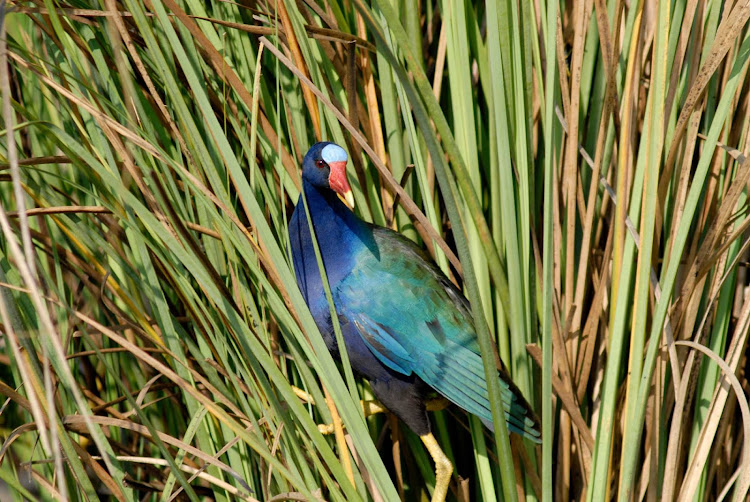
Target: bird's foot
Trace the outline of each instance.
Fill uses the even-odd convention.
[[[380,413],[384,413],[388,411],[378,400],[360,400],[365,418]],[[436,398],[425,401],[425,407],[427,411],[439,411],[444,409],[451,404],[449,400],[441,396]],[[292,386],[293,391],[301,400],[314,405],[315,403],[311,394],[297,387]],[[333,434],[335,430],[333,424],[319,424],[318,429],[323,435]]]
[[[368,417],[375,414],[387,412],[388,410],[379,402],[375,400],[361,400],[360,402],[364,412],[364,416]],[[319,424],[318,429],[322,434],[326,435],[334,433],[335,429],[333,424]]]
[[[365,417],[376,414],[388,411],[378,400],[362,400],[360,401]],[[297,387],[292,386],[293,392],[302,400],[310,404],[314,405],[315,403],[313,396],[307,392]]]
[[[364,414],[365,418],[375,414],[384,413],[388,411],[379,401],[375,400],[362,400],[360,401]]]
[[[388,411],[378,400],[361,400],[360,403],[362,407],[365,417],[381,413],[384,413]],[[303,390],[296,387],[292,387],[296,395],[304,401],[314,405],[314,400],[311,395]],[[335,429],[333,424],[318,424],[318,429],[323,435],[334,434]]]
[[[435,463],[436,475],[436,480],[431,502],[444,502],[446,498],[453,470],[453,466],[451,462],[441,449],[432,433],[429,433],[420,437]]]
[[[291,386],[291,387],[293,391],[299,398],[307,403],[314,405],[315,404],[313,396],[304,390],[299,388],[295,386]]]
[[[324,435],[329,435],[334,433],[335,432],[335,428],[333,423],[328,423],[330,424],[318,424],[317,427],[320,433]]]

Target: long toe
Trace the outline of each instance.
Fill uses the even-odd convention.
[[[441,449],[431,432],[420,437],[435,463],[436,475],[436,480],[432,498],[432,502],[444,502],[446,498],[453,470],[453,466],[451,462]]]

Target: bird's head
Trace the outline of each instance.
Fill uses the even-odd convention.
[[[355,206],[351,190],[347,180],[346,171],[346,165],[348,158],[346,151],[335,143],[327,142],[319,142],[312,146],[305,156],[303,163],[302,178],[317,188],[328,188],[339,194],[351,207]]]

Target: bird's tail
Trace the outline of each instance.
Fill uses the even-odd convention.
[[[506,423],[508,430],[517,434],[538,444],[541,443],[541,431],[540,422],[530,405],[524,397],[520,390],[511,379],[505,370],[501,369],[499,372],[502,396],[505,412]],[[490,422],[482,420],[488,428],[494,431],[494,425]]]

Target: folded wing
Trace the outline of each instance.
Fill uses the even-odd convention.
[[[336,292],[339,314],[351,321],[368,347],[381,362],[393,370],[408,375],[414,373],[447,399],[481,419],[488,427],[492,428],[492,419],[484,370],[468,305],[465,298],[423,254],[413,243],[400,235],[385,229],[375,228],[374,233],[377,252],[362,254],[352,273],[341,282]],[[509,429],[534,441],[539,441],[539,434],[533,414],[518,390],[507,377],[499,373],[506,419]]]

